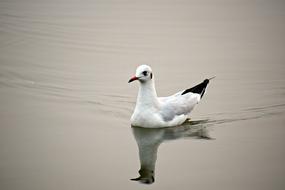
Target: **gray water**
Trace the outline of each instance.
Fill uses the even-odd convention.
[[[267,0],[247,1],[243,0],[169,1],[61,0],[0,0],[0,189],[6,190],[95,189],[211,189],[285,189],[285,183],[285,36],[285,3],[281,0]],[[192,113],[190,126],[165,130],[144,131],[132,129],[129,120],[135,105],[138,83],[127,84],[128,79],[134,74],[136,67],[141,64],[147,64],[152,67],[159,96],[166,96],[197,84],[207,77],[217,76],[209,85],[207,93]],[[148,186],[129,179],[137,177],[140,168],[139,149],[138,144],[148,138],[157,148],[155,167],[155,182]],[[192,131],[197,125],[206,130],[208,139],[200,138],[200,134]],[[144,134],[158,135],[156,139]]]

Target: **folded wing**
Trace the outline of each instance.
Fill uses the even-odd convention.
[[[183,115],[188,117],[189,114],[200,100],[203,96],[206,90],[206,88],[209,82],[209,79],[205,79],[203,82],[193,87],[177,93],[171,96],[167,97],[160,97],[159,100],[161,105],[161,109],[160,113],[162,117],[163,120],[167,122],[171,121],[177,117],[181,116]]]

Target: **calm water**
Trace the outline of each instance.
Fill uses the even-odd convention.
[[[285,183],[285,34],[285,1],[271,0],[247,1],[240,0],[170,1],[60,0],[56,1],[18,0],[0,0],[0,184],[0,189],[6,190],[97,189],[202,189],[285,189]],[[158,95],[165,96],[195,85],[207,77],[218,76],[209,86],[207,94],[192,113],[192,121],[185,126],[170,129],[150,130],[130,127],[129,119],[135,104],[138,84],[127,84],[129,77],[134,74],[136,67],[141,64],[149,64],[153,68]],[[155,182],[149,186],[129,180],[138,176],[140,165],[140,156],[142,162],[148,162],[150,167],[155,168],[154,175]]]

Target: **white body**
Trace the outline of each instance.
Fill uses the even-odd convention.
[[[191,92],[181,95],[182,91],[168,97],[158,97],[155,89],[154,80],[151,75],[150,80],[144,80],[140,82],[140,85],[136,104],[135,109],[131,117],[131,126],[138,126],[148,128],[154,128],[169,127],[179,125],[186,121],[190,113],[194,107],[200,100],[200,94],[192,93]],[[141,66],[137,69],[136,76],[138,77],[142,70]]]

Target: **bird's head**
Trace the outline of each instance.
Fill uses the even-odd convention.
[[[131,77],[132,78],[128,81],[129,83],[135,81],[135,80],[139,80],[142,83],[152,80],[153,76],[151,67],[147,65],[139,65],[141,66],[137,67],[135,76]]]

